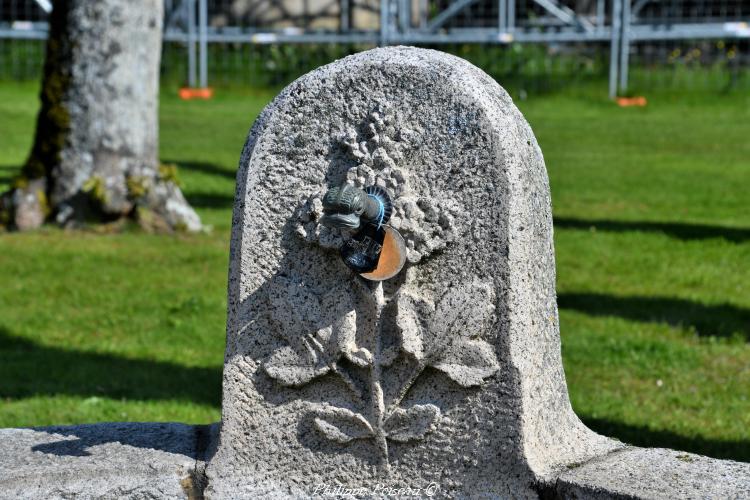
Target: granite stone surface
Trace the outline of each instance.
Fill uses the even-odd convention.
[[[211,427],[168,423],[108,423],[87,425],[18,429],[0,429],[0,498],[16,499],[123,498],[141,499],[196,498],[203,489],[204,454],[212,432]]]
[[[587,429],[571,410],[561,362],[549,188],[543,157],[531,129],[506,92],[486,74],[462,59],[432,50],[398,47],[366,51],[323,67],[293,82],[264,110],[252,128],[241,159],[236,192],[230,260],[227,348],[225,359],[222,427],[218,448],[207,468],[209,498],[304,497],[318,493],[327,484],[384,495],[381,488],[420,490],[436,483],[435,496],[535,497],[540,484],[552,484],[559,470],[622,446]],[[323,193],[343,183],[386,188],[395,204],[390,225],[401,233],[407,245],[407,266],[398,276],[380,284],[365,281],[344,266],[336,250],[349,235],[320,225]]]
[[[628,447],[564,472],[557,481],[556,490],[560,498],[573,499],[618,499],[622,498],[655,499],[696,499],[737,500],[750,498],[750,464],[724,460],[719,460],[684,452],[666,449],[652,449]]]

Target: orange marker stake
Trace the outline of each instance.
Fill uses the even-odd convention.
[[[212,88],[208,87],[204,88],[194,88],[184,87],[179,90],[179,97],[184,100],[193,100],[197,99],[204,100],[208,100],[212,98],[214,93]]]
[[[641,96],[634,97],[618,97],[615,102],[621,107],[644,107],[647,105],[647,101],[645,97]]]

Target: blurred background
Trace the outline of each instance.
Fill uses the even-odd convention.
[[[750,39],[750,3],[744,0],[332,0],[165,0],[163,79],[175,84],[259,86],[282,85],[315,67],[345,55],[379,45],[399,44],[428,46],[460,54],[481,67],[520,96],[590,83],[607,86],[610,97],[658,89],[727,91],[750,88],[747,75]],[[42,65],[51,0],[0,0],[0,77],[16,80],[37,79]]]
[[[133,227],[98,227],[73,231],[47,226],[33,233],[0,233],[0,426],[27,426],[121,420],[207,422],[219,420],[229,234],[237,160],[253,119],[283,86],[316,66],[377,45],[410,44],[451,52],[476,64],[508,90],[529,121],[545,155],[552,190],[563,356],[573,405],[580,417],[593,429],[636,445],[671,447],[721,458],[750,461],[750,66],[750,1],[736,0],[165,0],[160,109],[160,161],[175,166],[187,200],[214,230],[204,234],[152,235]],[[34,133],[51,0],[0,0],[0,192],[9,187],[28,155]],[[214,88],[212,100],[181,100],[179,88]]]

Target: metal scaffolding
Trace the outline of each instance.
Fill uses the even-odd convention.
[[[614,97],[628,91],[630,60],[634,47],[647,42],[683,40],[740,40],[750,38],[750,3],[746,0],[394,0],[305,0],[301,6],[291,0],[165,0],[165,41],[178,42],[186,46],[188,85],[206,87],[209,83],[209,44],[248,44],[252,45],[345,43],[375,45],[508,44],[609,45],[609,96]],[[0,39],[43,39],[46,35],[45,19],[51,5],[50,0],[0,0]]]

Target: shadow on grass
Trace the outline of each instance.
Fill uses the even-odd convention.
[[[618,439],[628,444],[643,447],[649,447],[668,448],[685,451],[720,459],[728,459],[746,462],[750,462],[750,439],[744,440],[725,441],[685,436],[669,431],[648,429],[648,427],[630,425],[619,422],[602,419],[581,417],[582,421],[591,429],[601,434]]]
[[[96,396],[117,399],[142,400],[181,400],[220,407],[222,368],[190,367],[168,362],[128,358],[116,355],[73,350],[44,346],[16,336],[0,326],[0,380],[4,381],[0,387],[0,397],[23,398],[41,395],[55,395]]]
[[[642,322],[662,322],[674,326],[692,328],[701,336],[733,337],[739,335],[746,341],[750,341],[750,310],[727,304],[715,305],[706,305],[686,299],[657,297],[644,297],[640,296],[620,297],[612,295],[591,293],[560,293],[558,297],[558,306],[562,309],[574,310],[595,316],[614,316]]]
[[[22,167],[20,166],[14,166],[0,165],[0,184],[9,184],[13,182],[13,181],[20,172]]]
[[[193,192],[191,193],[186,193],[185,196],[191,206],[198,208],[202,208],[223,209],[232,208],[234,204],[234,199],[232,195],[224,195],[216,193]]]
[[[603,231],[622,232],[636,231],[647,232],[659,232],[678,239],[687,240],[693,240],[719,238],[738,243],[750,240],[750,229],[725,227],[699,224],[633,221],[597,220],[575,219],[577,218],[554,217],[554,228],[573,229],[583,229],[588,230],[592,228]]]
[[[236,169],[229,169],[215,164],[195,162],[188,162],[172,160],[163,160],[164,163],[172,163],[177,164],[179,169],[194,172],[198,172],[222,177],[234,181],[236,178]]]

